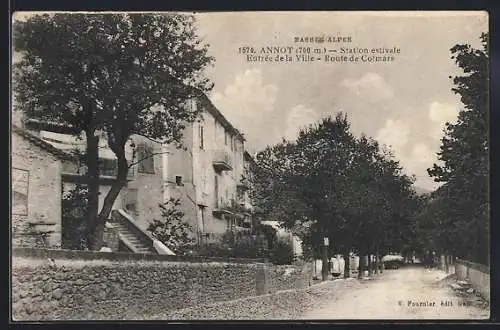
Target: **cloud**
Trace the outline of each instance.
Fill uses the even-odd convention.
[[[416,161],[420,163],[422,163],[430,165],[436,160],[435,157],[435,152],[429,148],[426,144],[422,143],[420,143],[415,146],[414,147],[412,151],[412,158]]]
[[[397,160],[399,160],[404,172],[409,175],[416,175],[416,185],[422,187],[429,189],[433,189],[438,186],[427,173],[427,168],[431,167],[433,163],[437,162],[436,151],[432,147],[425,143],[421,142],[414,144],[410,139],[411,132],[410,127],[406,122],[399,120],[388,119],[385,124],[378,132],[376,139],[379,143],[389,146]]]
[[[292,140],[296,139],[298,135],[300,129],[309,125],[315,122],[318,118],[318,116],[314,110],[307,108],[303,105],[295,105],[289,112],[286,119],[286,127],[284,135],[287,139]]]
[[[352,93],[359,97],[369,100],[372,102],[379,102],[383,100],[390,99],[394,96],[394,92],[392,87],[385,81],[383,77],[373,72],[369,72],[364,74],[364,75],[357,79],[347,78],[341,81],[340,86],[346,88]]]
[[[432,102],[429,106],[429,112],[428,110],[429,119],[434,123],[433,128],[429,129],[429,133],[433,139],[439,140],[443,135],[443,130],[447,122],[452,123],[456,122],[459,111],[458,105],[448,104],[449,103]]]
[[[377,134],[376,139],[379,143],[384,144],[391,147],[391,149],[397,154],[401,154],[402,148],[406,146],[410,132],[410,127],[404,122],[400,120],[396,120],[388,119],[386,122],[384,127],[379,130]]]
[[[426,175],[426,169],[432,166],[433,163],[436,162],[436,153],[427,145],[423,143],[419,143],[414,146],[409,156],[402,159],[406,166],[405,167],[409,173],[419,175]]]
[[[211,98],[214,104],[228,119],[236,128],[244,128],[243,132],[247,137],[250,144],[261,146],[266,144],[266,139],[270,135],[262,134],[268,127],[271,131],[275,128],[269,122],[268,117],[274,112],[278,87],[272,84],[265,84],[263,80],[261,69],[249,69],[244,72],[236,76],[234,82],[225,87],[224,92],[214,93]]]
[[[438,183],[434,182],[432,178],[428,175],[427,170],[428,168],[432,167],[433,164],[437,162],[436,151],[434,150],[426,144],[422,143],[418,143],[418,144],[414,146],[411,152],[408,156],[401,159],[401,162],[405,169],[408,174],[414,174],[416,177],[416,183],[418,186],[433,189],[437,187]]]

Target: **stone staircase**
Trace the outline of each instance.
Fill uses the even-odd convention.
[[[137,253],[143,253],[147,254],[152,253],[151,249],[149,248],[147,244],[143,242],[129,229],[127,227],[125,224],[119,222],[117,223],[113,223],[117,229],[120,235],[120,239],[127,247],[134,246],[136,251],[131,251]]]
[[[153,246],[153,238],[146,232],[139,227],[138,227],[133,218],[122,210],[113,210],[112,215],[111,224],[116,228],[119,234],[120,241],[129,252],[145,254],[158,254],[156,250]]]

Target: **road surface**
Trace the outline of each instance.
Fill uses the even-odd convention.
[[[428,270],[422,267],[410,267],[397,270],[387,270],[377,278],[372,280],[363,280],[361,284],[350,290],[343,292],[338,295],[333,294],[324,301],[318,302],[313,311],[306,314],[303,319],[465,319],[489,319],[489,309],[485,309],[465,298],[457,296],[449,286],[450,280],[443,280],[446,275],[442,271],[434,270]]]

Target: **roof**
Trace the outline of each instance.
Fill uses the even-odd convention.
[[[242,133],[231,124],[225,117],[215,106],[210,100],[206,94],[198,90],[197,92],[198,98],[202,103],[205,109],[217,119],[222,125],[222,126],[235,135],[243,141],[247,141],[246,140]],[[70,125],[47,121],[43,121],[34,119],[27,119],[24,124],[31,129],[41,130],[45,130],[57,133],[67,134],[71,134],[80,133],[74,128]],[[139,135],[141,134],[135,133]]]
[[[248,161],[254,165],[257,166],[257,164],[255,159],[246,149],[244,152],[244,158],[247,162]]]
[[[37,130],[43,130],[63,134],[76,134],[81,133],[70,125],[66,124],[63,124],[51,121],[46,121],[35,119],[29,118],[24,121],[24,124],[27,128]]]
[[[246,140],[242,133],[231,124],[219,110],[218,110],[205,93],[199,92],[198,95],[199,99],[203,104],[205,109],[217,119],[224,127],[243,141],[247,141]]]
[[[35,135],[24,129],[12,124],[12,131],[16,133],[24,138],[33,144],[50,153],[58,158],[62,160],[74,160],[73,156],[61,150],[56,148]]]

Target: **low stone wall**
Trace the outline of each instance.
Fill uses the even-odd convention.
[[[352,279],[350,280],[342,280],[328,281],[313,285],[306,288],[280,291],[256,297],[249,297],[235,300],[209,304],[202,307],[198,306],[164,313],[156,315],[151,319],[162,320],[296,320],[308,318],[307,314],[326,302],[340,298],[354,288],[359,288],[361,285],[358,280]]]
[[[12,312],[14,320],[70,320],[113,319],[118,320],[142,318],[146,315],[156,315],[185,308],[258,295],[276,291],[284,288],[293,289],[304,285],[305,267],[286,266],[276,266],[253,260],[217,260],[213,258],[188,258],[184,260],[180,257],[143,255],[120,253],[31,249],[18,249],[13,251],[12,274]]]
[[[306,288],[311,285],[313,274],[313,266],[311,262],[300,266],[296,265],[292,266],[290,265],[270,265],[267,267],[268,281],[268,293],[291,289],[292,288],[297,289]]]
[[[490,272],[489,267],[479,264],[459,259],[455,263],[455,272],[458,280],[469,280],[473,287],[481,296],[489,301],[490,299]]]

